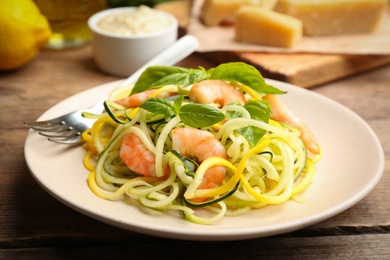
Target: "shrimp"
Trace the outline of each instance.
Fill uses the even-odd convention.
[[[226,150],[219,140],[209,132],[191,128],[179,128],[172,130],[172,148],[180,153],[184,156],[190,156],[195,157],[201,162],[212,156],[217,156],[226,159],[227,157]],[[137,135],[133,133],[129,133],[124,137],[120,151],[120,157],[130,170],[144,176],[151,177],[156,177],[156,159],[154,153],[151,152]],[[202,189],[217,187],[223,181],[226,171],[225,167],[221,166],[215,166],[208,169],[205,174],[202,182],[198,188]],[[168,166],[165,170],[164,177],[165,177],[169,174],[169,170]]]
[[[132,108],[141,106],[148,99],[153,96],[153,94],[159,89],[152,89],[142,92],[138,93],[124,98],[119,100],[117,100],[114,102],[125,107]],[[175,94],[171,92],[163,92],[159,94],[158,93],[157,97],[162,98],[166,98]]]
[[[209,132],[197,129],[191,128],[177,128],[172,131],[172,148],[180,153],[181,155],[195,157],[201,162],[205,160],[210,157],[216,156],[226,159],[227,157],[226,149],[218,139],[214,135]],[[219,186],[222,182],[225,176],[226,170],[225,166],[213,166],[206,171],[203,179],[201,185],[200,183],[199,189],[203,189],[212,188]]]
[[[156,177],[156,161],[154,153],[151,152],[137,135],[133,133],[130,133],[126,135],[125,134],[120,151],[120,157],[130,170],[144,176],[149,177]]]
[[[309,152],[309,158],[311,158],[315,155],[317,155],[320,153],[320,149],[314,135],[306,125],[297,117],[287,107],[278,97],[274,95],[269,94],[263,96],[263,100],[265,100],[269,102],[271,109],[271,118],[278,121],[291,125],[298,128],[302,134],[300,136],[305,146]]]
[[[204,80],[193,85],[189,93],[189,96],[192,101],[203,104],[209,104],[216,103],[225,106],[232,102],[238,102],[244,105],[245,103],[245,98],[243,94],[237,89],[233,86],[221,80]]]

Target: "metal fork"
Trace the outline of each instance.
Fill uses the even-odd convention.
[[[82,144],[81,136],[82,132],[91,127],[96,120],[84,118],[82,115],[83,112],[96,113],[101,113],[104,108],[103,102],[107,99],[107,96],[101,99],[92,108],[78,110],[61,116],[56,118],[44,121],[26,121],[23,123],[32,129],[38,131],[40,135],[47,137],[49,141],[64,144]],[[197,38],[187,35],[179,39],[171,46],[166,49],[148,62],[134,73],[120,85],[124,86],[135,82],[146,68],[153,65],[173,65],[186,57],[195,51],[198,44]]]

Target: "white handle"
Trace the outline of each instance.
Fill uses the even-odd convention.
[[[198,45],[198,40],[194,37],[190,35],[186,35],[181,38],[169,47],[156,56],[140,68],[121,84],[124,86],[135,82],[147,67],[154,65],[159,65],[170,66],[174,64],[188,56],[195,51]]]

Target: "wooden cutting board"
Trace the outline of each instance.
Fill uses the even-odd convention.
[[[219,52],[205,52],[199,54],[213,62],[220,63],[236,61],[242,61],[254,66],[261,72],[264,77],[278,80],[286,82],[306,88],[310,88],[348,76],[389,64],[390,64],[390,55],[348,55],[328,54],[294,53],[289,54],[283,53],[242,52],[231,52],[221,51]],[[171,13],[176,16],[179,22],[180,29],[179,33],[184,35],[188,24],[191,8],[191,0],[182,0],[180,1],[169,2],[158,5],[157,8]]]

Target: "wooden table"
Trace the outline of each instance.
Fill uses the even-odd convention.
[[[82,48],[57,52],[47,50],[43,51],[30,63],[20,70],[0,73],[0,97],[1,111],[0,138],[1,142],[0,165],[0,259],[42,259],[97,258],[125,256],[129,259],[168,257],[177,256],[179,249],[184,259],[201,257],[220,259],[243,258],[255,257],[301,259],[390,259],[390,130],[390,66],[384,67],[339,81],[316,87],[313,91],[333,99],[351,109],[367,121],[379,137],[385,152],[386,162],[384,175],[379,183],[369,195],[352,208],[330,219],[295,232],[278,236],[241,241],[219,242],[204,242],[182,241],[152,237],[123,230],[101,223],[83,215],[65,206],[46,193],[34,180],[27,168],[24,156],[24,142],[29,129],[23,125],[23,120],[34,120],[49,108],[67,97],[92,87],[119,79],[101,72],[95,66],[90,45]],[[207,68],[215,66],[194,54],[178,64],[190,67],[203,66]]]

